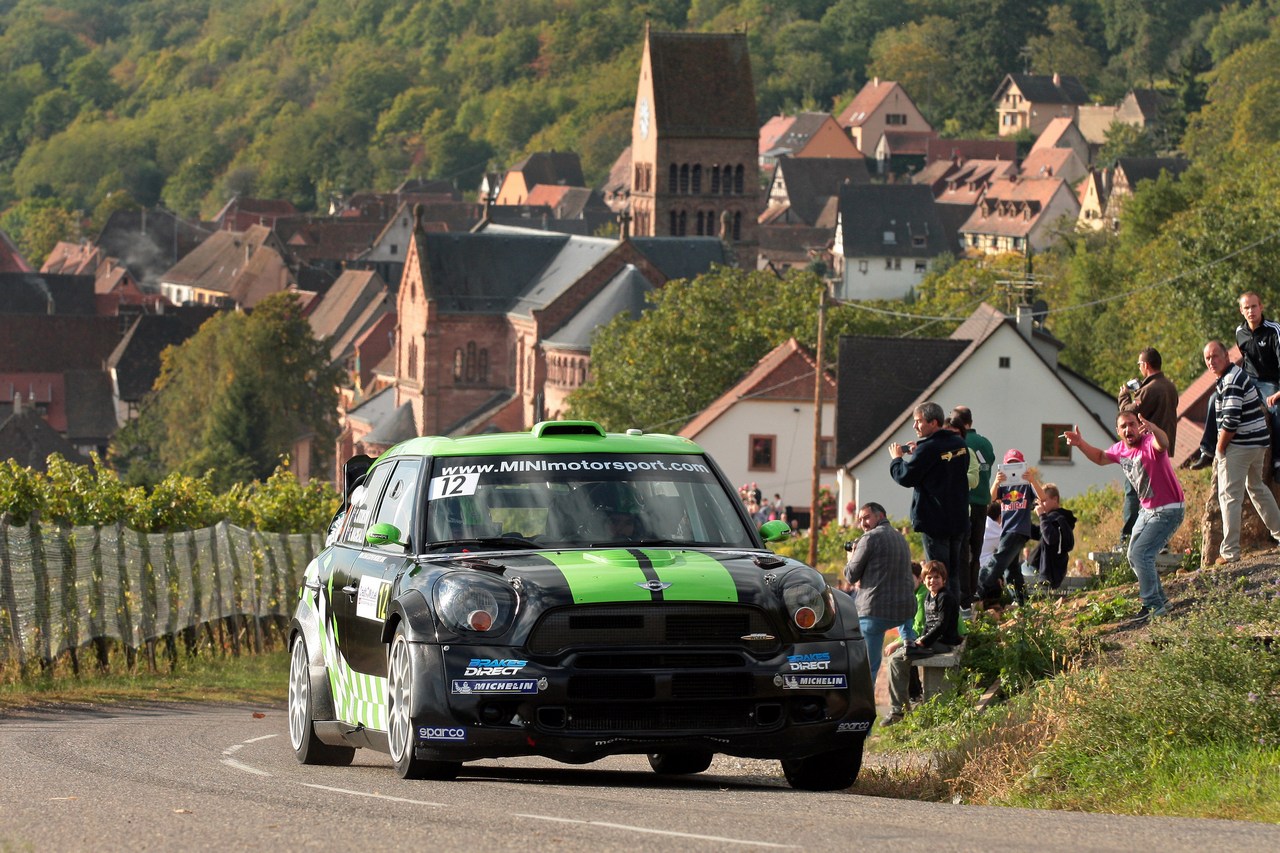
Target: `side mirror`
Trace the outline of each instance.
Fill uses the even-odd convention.
[[[401,533],[395,525],[386,522],[373,525],[367,532],[365,539],[367,544],[377,547],[381,547],[389,545],[397,545],[407,548],[407,544],[400,541]]]
[[[791,537],[791,529],[789,525],[786,521],[778,520],[772,520],[764,523],[759,529],[759,535],[764,542],[768,543],[784,541]]]

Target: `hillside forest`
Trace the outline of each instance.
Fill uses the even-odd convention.
[[[1129,377],[1137,348],[1152,342],[1164,351],[1166,368],[1180,385],[1199,372],[1203,339],[1231,335],[1238,292],[1254,288],[1275,305],[1274,269],[1280,268],[1280,179],[1273,168],[1280,131],[1280,0],[1226,3],[1201,0],[520,0],[0,0],[0,225],[25,247],[95,230],[115,208],[162,205],[185,216],[211,216],[232,194],[287,198],[303,210],[326,210],[330,197],[360,189],[389,190],[408,177],[446,178],[473,192],[483,171],[504,168],[529,151],[579,151],[589,184],[598,185],[629,140],[643,30],[747,30],[760,118],[801,109],[837,111],[873,76],[901,81],[944,136],[994,136],[993,93],[1006,72],[1073,73],[1097,102],[1116,103],[1130,88],[1159,88],[1170,96],[1158,137],[1114,139],[1111,155],[1179,152],[1195,164],[1179,181],[1155,181],[1136,195],[1117,234],[1066,234],[1058,249],[1032,259],[1051,309],[1048,325],[1067,345],[1062,360],[1108,388]],[[977,300],[996,297],[1002,272],[972,260],[938,266],[902,319],[883,314],[847,321],[843,328],[901,334],[946,334]]]

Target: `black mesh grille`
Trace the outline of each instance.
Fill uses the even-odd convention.
[[[653,698],[655,694],[654,680],[652,676],[634,674],[592,674],[571,676],[568,683],[567,695],[572,700],[609,701],[644,700]]]
[[[616,649],[680,646],[729,647],[746,649],[761,655],[777,653],[780,643],[765,614],[757,608],[741,605],[678,604],[654,602],[642,604],[594,605],[558,609],[545,614],[531,634],[528,647],[533,654],[555,654],[571,649],[611,648]],[[745,640],[749,635],[774,635],[771,640]]]
[[[750,673],[678,673],[673,676],[671,690],[674,699],[749,698],[753,692],[753,683]]]
[[[629,652],[621,653],[587,652],[576,655],[573,660],[573,667],[580,670],[606,669],[615,670],[654,669],[667,670],[690,669],[720,669],[746,666],[746,660],[738,653],[660,652]]]
[[[757,725],[751,714],[752,704],[717,702],[711,703],[672,705],[581,705],[570,708],[567,715],[565,730],[584,732],[649,731],[660,732],[756,729]]]

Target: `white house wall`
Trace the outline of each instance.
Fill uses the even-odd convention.
[[[775,493],[782,496],[784,505],[808,508],[811,499],[813,451],[813,401],[755,400],[738,401],[693,439],[713,457],[735,488],[753,481],[770,501]],[[771,472],[748,469],[751,435],[775,435],[775,470]],[[824,400],[822,433],[823,437],[834,437],[834,400]],[[822,484],[835,490],[835,471],[823,472]]]
[[[1012,327],[1003,325],[932,397],[946,412],[956,405],[970,406],[977,430],[991,441],[999,459],[1012,446],[1023,451],[1029,464],[1039,467],[1042,481],[1057,484],[1065,501],[1094,487],[1120,481],[1120,469],[1117,465],[1097,466],[1074,449],[1071,462],[1042,462],[1040,458],[1040,428],[1043,423],[1078,424],[1087,442],[1105,448],[1116,440],[1112,430],[1117,409],[1113,400],[1101,427],[1089,409],[1078,400]],[[839,506],[875,501],[884,505],[893,519],[908,518],[912,490],[896,484],[889,475],[890,456],[885,442],[851,472],[852,478],[845,478]],[[904,443],[916,438],[908,418],[890,440]],[[1010,358],[1009,368],[999,368],[1000,357]]]
[[[917,272],[914,267],[918,259],[908,257],[889,259],[882,257],[845,258],[842,291],[835,296],[843,300],[898,300],[906,298],[920,283],[927,272],[927,260],[925,270]],[[900,269],[886,269],[886,261],[897,260],[900,264]],[[861,271],[861,264],[866,264],[866,272]]]

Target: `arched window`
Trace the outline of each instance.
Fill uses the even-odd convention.
[[[668,192],[674,193],[677,189],[678,179],[678,169],[677,165],[673,163],[669,168]]]
[[[678,216],[675,210],[670,210],[669,236],[679,236],[678,227]]]
[[[679,179],[679,192],[686,195],[689,191],[690,173],[689,164],[682,164],[680,168]]]
[[[744,166],[740,164],[735,168],[734,191],[737,194],[744,194]]]
[[[687,213],[684,211],[680,211],[678,217],[678,236],[685,236],[687,232]]]
[[[464,367],[465,363],[464,352],[463,348],[457,348],[454,353],[453,374],[454,383],[458,383],[462,381],[464,374]]]
[[[710,190],[711,194],[719,194],[721,182],[720,177],[720,170],[718,165],[714,164],[710,167]]]
[[[408,348],[408,362],[407,367],[409,379],[417,379],[417,356],[416,341],[410,340]]]
[[[695,164],[692,168],[691,179],[692,183],[691,190],[693,194],[701,194],[702,172],[702,168],[700,164]]]
[[[474,383],[476,376],[476,364],[477,348],[475,342],[468,342],[466,349],[465,370],[465,381],[468,383]]]
[[[488,383],[488,355],[487,348],[481,348],[478,355],[477,372],[477,378],[480,383]]]
[[[739,212],[735,212],[733,216],[733,226],[732,230],[733,236],[733,240],[737,241],[741,239],[741,218],[742,214]]]

